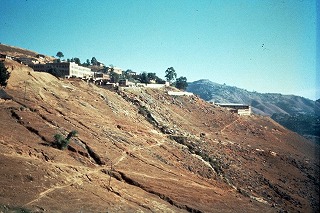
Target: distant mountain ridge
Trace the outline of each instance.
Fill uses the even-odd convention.
[[[251,105],[254,113],[257,114],[269,116],[279,123],[291,130],[305,136],[312,137],[315,141],[319,142],[320,136],[318,129],[320,129],[320,100],[314,101],[303,97],[292,95],[284,95],[276,93],[264,93],[252,92],[232,86],[212,82],[209,80],[199,80],[188,84],[187,92],[188,91],[198,95],[204,100],[219,103],[238,103]]]
[[[232,86],[224,85],[212,82],[209,80],[200,80],[193,82],[188,85],[187,91],[192,92],[198,95],[203,99],[207,101],[222,103],[237,103],[248,104],[252,106],[255,113],[265,115],[271,116],[275,113],[281,113],[290,115],[294,115],[297,113],[305,114],[314,113],[316,105],[314,101],[308,99],[303,97],[292,95],[284,95],[276,93],[264,93],[252,92]]]

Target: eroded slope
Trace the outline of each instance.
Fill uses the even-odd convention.
[[[311,212],[317,210],[319,203],[319,178],[316,174],[319,168],[312,144],[268,119],[263,117],[240,117],[223,109],[215,107],[196,97],[172,97],[167,95],[166,90],[138,89],[111,91],[77,80],[59,80],[48,74],[35,72],[29,68],[10,61],[5,62],[12,72],[5,92],[13,98],[8,100],[0,99],[1,132],[0,137],[1,154],[0,167],[1,184],[0,191],[0,204],[8,206],[18,206],[36,211],[73,212],[137,212],[255,212],[259,211],[274,212],[282,210]],[[65,135],[72,130],[77,130],[79,134],[71,143],[67,150],[62,151],[52,147],[53,135],[57,133]]]

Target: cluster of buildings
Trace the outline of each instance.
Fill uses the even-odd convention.
[[[95,81],[110,81],[110,75],[108,74],[111,70],[115,73],[122,75],[122,69],[115,67],[108,67],[101,69],[97,71],[92,71],[91,68],[82,66],[74,62],[67,62],[63,61],[61,62],[49,60],[45,55],[39,54],[34,57],[20,57],[12,56],[0,53],[0,59],[8,59],[16,61],[20,63],[28,66],[32,68],[33,70],[41,72],[49,72],[53,69],[57,70],[60,75],[59,77],[68,78],[72,78],[91,79]]]
[[[111,71],[119,75],[122,75],[123,73],[122,69],[117,67],[109,67],[101,68],[100,70],[94,71],[91,68],[82,66],[74,62],[53,62],[55,63],[35,64],[29,64],[28,66],[32,68],[33,70],[41,72],[50,72],[50,70],[54,69],[58,71],[59,75],[59,77],[68,78],[79,78],[92,81],[97,84],[101,84],[103,83],[110,82],[111,78],[110,73]]]
[[[93,67],[94,71],[89,67],[81,66],[74,62],[69,62],[63,61],[61,62],[56,60],[52,63],[53,59],[49,60],[43,55],[39,54],[34,57],[15,57],[3,54],[0,54],[0,58],[14,60],[22,64],[24,64],[30,67],[35,71],[42,72],[47,72],[52,73],[52,70],[54,70],[58,73],[59,77],[66,78],[80,78],[86,80],[91,81],[99,85],[111,84],[115,86],[111,78],[110,73],[112,72],[117,74],[120,76],[124,74],[122,69],[117,67],[104,67],[102,63],[99,62],[100,66]],[[116,85],[127,87],[144,87],[159,88],[163,87],[168,86],[168,81],[164,84],[156,84],[155,82],[151,82],[151,84],[137,83],[128,81],[127,79],[120,79]],[[128,69],[125,73],[126,76],[136,77],[137,73]]]
[[[47,63],[48,61],[48,60],[45,55],[39,54],[38,54],[34,57],[19,57],[5,54],[1,53],[0,54],[0,59],[7,59],[16,61],[22,64],[28,65],[33,64]]]
[[[112,72],[117,74],[120,76],[124,74],[124,72],[121,68],[115,67],[104,67],[102,63],[99,62],[100,66],[93,67],[94,71],[89,67],[81,66],[74,62],[58,61],[53,59],[49,60],[43,55],[39,54],[34,57],[14,57],[9,55],[1,54],[0,52],[0,58],[14,60],[22,64],[24,64],[30,67],[35,71],[42,72],[47,72],[51,73],[54,69],[56,74],[57,72],[59,77],[66,78],[80,78],[86,80],[91,81],[99,85],[112,84],[115,86],[111,78],[110,73]],[[164,84],[156,84],[155,82],[151,82],[151,84],[137,83],[128,81],[127,79],[119,79],[119,81],[116,85],[127,87],[144,87],[159,88],[163,87],[168,86],[168,81]],[[125,77],[130,76],[134,78],[137,74],[136,72],[129,70],[125,71]]]
[[[47,62],[45,55],[38,54],[35,58],[19,57],[19,58],[3,54],[0,54],[0,59],[9,59],[14,60],[20,63],[27,65],[36,71],[44,72],[48,72],[52,69],[58,70],[61,76],[58,77],[69,78],[79,78],[87,80],[91,80],[99,85],[103,82],[110,82],[110,76],[109,74],[111,71],[120,75],[124,74],[123,73],[122,69],[115,67],[107,67],[103,69],[96,71],[92,71],[91,68],[78,65],[74,62]],[[240,115],[251,115],[252,113],[251,106],[243,104],[223,103],[216,103],[214,104],[228,109],[232,112],[236,113]],[[129,87],[144,87],[159,88],[163,87],[168,86],[168,82],[165,84],[146,84],[129,82],[127,79],[119,81],[119,85]],[[189,96],[194,94],[187,92],[168,92],[169,96],[170,95],[176,96],[185,95]],[[136,72],[130,71],[125,75],[129,75],[133,76],[136,75]]]

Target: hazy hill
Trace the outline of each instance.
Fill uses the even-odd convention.
[[[31,68],[8,59],[4,63],[11,73],[7,87],[0,92],[0,212],[18,211],[23,212],[287,212],[319,212],[319,150],[317,146],[299,135],[286,129],[268,117],[258,116],[239,116],[219,107],[213,105],[195,96],[169,96],[168,92],[175,88],[156,89],[136,88],[117,90],[110,90],[75,79],[58,79],[47,73],[34,72]],[[58,133],[65,137],[73,130],[77,130],[78,136],[72,140],[66,150],[59,150],[54,144],[54,135]]]
[[[198,95],[206,101],[210,101],[224,103],[239,103],[248,104],[252,106],[257,113],[271,116],[275,113],[283,113],[291,115],[298,113],[306,114],[310,113],[314,113],[315,107],[315,101],[310,100],[302,97],[291,95],[285,95],[274,93],[266,93],[250,92],[244,89],[239,88],[215,83],[208,80],[201,80],[190,83],[186,90],[194,93]]]
[[[296,132],[302,135],[312,135],[320,137],[318,129],[320,128],[319,122],[320,114],[320,106],[314,101],[301,97],[293,95],[286,95],[271,93],[265,93],[251,92],[239,88],[215,83],[208,80],[201,80],[189,83],[187,90],[196,94],[205,100],[208,101],[224,103],[240,103],[252,105],[254,113],[270,116],[279,123]]]

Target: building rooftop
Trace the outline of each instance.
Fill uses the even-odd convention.
[[[250,106],[248,104],[244,104],[234,103],[215,103],[216,105],[223,106]]]

